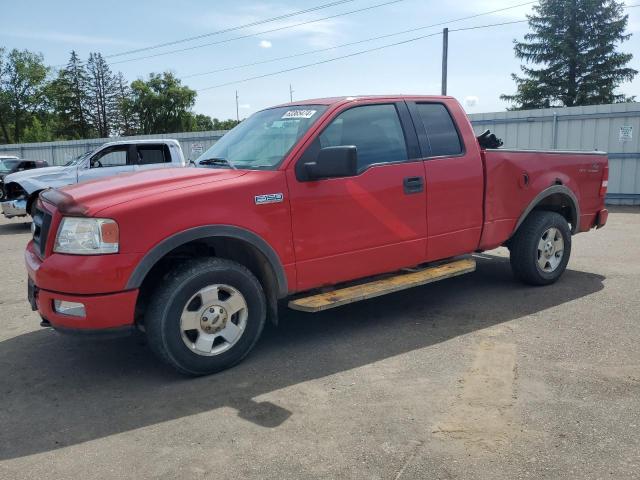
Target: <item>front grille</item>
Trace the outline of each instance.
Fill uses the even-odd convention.
[[[47,239],[49,233],[52,217],[49,213],[36,206],[32,217],[33,227],[32,226],[33,234],[33,241],[36,252],[41,258],[44,258],[46,249]]]

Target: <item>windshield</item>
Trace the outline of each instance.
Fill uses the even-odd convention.
[[[88,156],[93,151],[89,151],[75,158],[68,162],[64,165],[65,167],[70,166],[74,166],[81,162],[84,158]]]
[[[19,163],[19,159],[0,159],[0,173],[8,173],[12,171],[17,165]]]
[[[305,105],[299,106],[278,107],[261,111],[256,113],[238,125],[224,136],[196,160],[196,166],[215,168],[272,169],[277,167],[296,143],[318,119],[328,107],[320,105]]]

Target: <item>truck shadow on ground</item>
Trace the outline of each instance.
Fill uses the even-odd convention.
[[[0,236],[5,235],[10,235],[28,233],[30,232],[31,221],[26,222],[15,223],[1,224],[0,227]]]
[[[15,337],[0,343],[0,460],[44,452],[224,407],[236,408],[240,417],[266,428],[278,427],[291,415],[304,415],[304,412],[292,412],[271,403],[252,400],[263,394],[372,363],[417,349],[423,349],[458,336],[523,317],[603,290],[603,276],[568,270],[561,281],[552,287],[532,288],[513,281],[507,259],[485,255],[478,259],[478,269],[475,273],[318,314],[305,314],[289,311],[284,314],[279,328],[268,328],[255,350],[243,363],[228,371],[208,377],[193,379],[181,377],[157,362],[148,349],[133,339],[99,342],[89,342],[62,336],[46,329]]]

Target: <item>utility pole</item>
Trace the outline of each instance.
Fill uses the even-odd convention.
[[[447,81],[448,59],[448,37],[449,29],[444,27],[443,32],[443,40],[442,63],[442,70],[441,93],[443,95],[447,95]]]
[[[293,95],[294,89],[293,91],[292,86],[290,83],[289,87],[290,99],[291,102],[293,102]]]
[[[237,120],[239,123],[239,99],[238,92],[236,89],[235,93],[236,109],[236,114]]]

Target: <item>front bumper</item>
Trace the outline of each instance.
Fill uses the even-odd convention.
[[[19,199],[17,200],[9,200],[1,202],[0,204],[2,211],[6,218],[11,218],[19,216],[27,216],[27,199]]]
[[[43,267],[44,263],[33,251],[31,243],[25,252],[25,260],[28,277],[28,299],[33,309],[38,311],[43,320],[51,326],[63,332],[70,333],[93,334],[104,334],[109,335],[129,332],[134,328],[135,320],[135,309],[138,296],[138,289],[108,293],[73,293],[61,292],[57,289],[65,289],[66,283],[57,268],[52,272],[47,268]],[[81,304],[84,308],[84,315],[78,316],[61,313],[55,309],[55,300]],[[101,270],[92,270],[93,276],[100,275]],[[83,260],[69,255],[68,260]],[[76,271],[72,266],[68,265],[69,270]],[[52,275],[56,276],[57,280],[49,278]]]
[[[47,291],[36,287],[35,305],[42,318],[48,322],[53,327],[63,332],[84,334],[104,332],[106,334],[129,332],[133,329],[135,307],[138,293],[136,290],[104,295],[77,295]],[[84,304],[85,316],[80,317],[62,314],[55,311],[54,306],[55,299]]]

